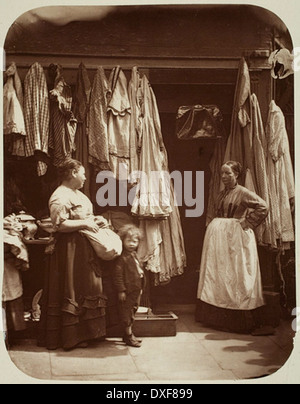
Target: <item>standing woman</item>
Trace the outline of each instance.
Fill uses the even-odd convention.
[[[238,184],[238,179],[243,169],[239,162],[229,161],[221,168],[221,178],[226,188],[219,195],[216,205],[216,217],[208,226],[204,242],[198,289],[198,300],[197,305],[196,320],[210,325],[216,328],[234,332],[250,332],[259,326],[259,309],[264,303],[260,267],[256,239],[253,229],[261,224],[268,215],[268,206],[259,196]]]
[[[42,299],[42,311],[38,344],[49,349],[56,349],[61,347],[67,350],[80,346],[86,346],[88,341],[104,337],[106,333],[105,311],[106,301],[103,291],[100,262],[87,238],[83,237],[78,230],[98,231],[101,218],[94,218],[92,203],[80,190],[83,186],[85,181],[85,169],[79,161],[70,159],[58,168],[61,184],[52,195],[49,201],[49,206],[52,223],[56,231],[55,236],[55,250],[49,257],[49,263],[45,277],[45,284]],[[87,213],[88,219],[76,220],[71,220],[70,211],[76,206],[81,206]]]

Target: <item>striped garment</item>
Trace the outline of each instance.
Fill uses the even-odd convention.
[[[35,63],[31,67],[25,78],[24,85],[24,117],[27,136],[25,142],[25,156],[28,157],[35,155],[35,151],[40,151],[48,155],[49,123],[49,103],[47,83],[43,68],[39,63]],[[41,176],[45,175],[47,171],[47,164],[42,161],[38,161],[37,170],[38,175]]]
[[[108,82],[103,67],[98,67],[93,83],[90,100],[90,106],[88,114],[88,129],[89,151],[89,162],[94,166],[102,170],[110,170],[109,161],[108,141],[107,124],[107,99],[109,92]]]

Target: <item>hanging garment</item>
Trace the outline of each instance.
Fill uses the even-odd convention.
[[[224,160],[225,148],[225,132],[223,124],[223,118],[220,111],[216,106],[216,110],[218,119],[217,131],[216,134],[217,138],[216,143],[212,157],[209,164],[210,169],[211,173],[211,177],[209,185],[209,196],[208,201],[206,223],[206,227],[213,220],[216,208],[215,203],[219,194],[220,190],[221,182],[221,174],[220,169],[222,165]]]
[[[272,66],[271,74],[274,79],[284,79],[293,74],[294,74],[294,57],[290,52],[288,49],[281,49],[273,52],[269,58],[269,62]]]
[[[107,128],[107,111],[109,91],[109,85],[103,67],[98,67],[97,71],[94,78],[91,91],[89,111],[88,112],[88,131],[89,153],[89,161],[92,165],[100,170],[110,170],[109,157],[108,135]]]
[[[140,242],[138,250],[138,254],[140,261],[144,263],[146,270],[156,274],[161,272],[161,245],[163,241],[161,232],[160,221],[158,220],[149,220],[140,220],[140,228],[144,235],[143,239]]]
[[[163,241],[160,247],[160,254],[161,270],[159,274],[156,278],[159,282],[158,284],[169,282],[173,278],[182,275],[187,265],[187,261],[181,220],[178,206],[175,206],[174,200],[174,190],[172,185],[171,188],[171,205],[172,211],[167,219],[160,221],[161,236]]]
[[[138,255],[140,260],[145,263],[145,269],[155,275],[154,280],[155,286],[168,283],[174,277],[182,275],[187,265],[187,261],[183,234],[180,215],[178,207],[174,205],[174,191],[172,188],[171,201],[171,205],[173,210],[169,217],[164,220],[148,220],[146,219],[140,220],[140,227],[144,234],[144,238],[141,240],[138,251]]]
[[[172,211],[170,203],[170,185],[167,161],[165,157],[165,150],[161,130],[160,119],[155,96],[147,77],[143,76],[141,83],[141,87],[143,98],[143,107],[142,114],[143,118],[142,133],[139,146],[141,151],[140,158],[139,171],[143,174],[139,181],[137,193],[131,210],[132,214],[141,218],[145,218],[154,219],[168,217]]]
[[[3,223],[3,238],[5,255],[4,256],[4,272],[3,277],[2,300],[5,302],[13,301],[19,298],[23,295],[23,286],[22,282],[21,271],[26,271],[29,267],[29,260],[27,248],[23,242],[22,227],[16,216],[13,214],[4,218]]]
[[[138,171],[139,167],[139,161],[138,146],[140,142],[142,135],[142,98],[141,83],[141,79],[139,71],[137,67],[133,67],[131,80],[129,84],[128,92],[131,108],[130,136],[129,142],[130,162],[130,173]]]
[[[65,81],[62,74],[62,67],[58,65],[50,65],[50,68],[54,68],[56,75],[54,85],[54,89],[50,91],[50,127],[49,146],[54,152],[53,166],[59,166],[64,163],[66,159],[71,158],[72,154],[75,150],[75,135],[77,127],[77,122],[71,110],[72,106],[72,91],[70,86]]]
[[[25,142],[25,154],[27,158],[34,155],[37,150],[48,156],[49,126],[49,101],[47,83],[43,68],[39,63],[35,63],[31,67],[24,80],[24,114],[26,133],[27,134]],[[45,175],[47,171],[47,165],[44,161],[38,160],[37,171],[39,176]]]
[[[295,197],[295,189],[294,176],[289,146],[288,136],[286,131],[284,114],[273,100],[270,105],[266,133],[268,144],[267,171],[270,187],[270,197],[273,203],[275,228],[277,233],[277,239],[284,248],[289,248],[291,243],[295,240],[294,228],[291,210],[290,200]]]
[[[197,298],[202,301],[216,307],[234,310],[252,310],[264,305],[260,268],[255,235],[252,229],[243,230],[240,221],[245,220],[251,227],[255,228],[264,220],[268,213],[267,204],[259,197],[242,186],[238,185],[231,189],[226,189],[220,193],[217,203],[217,212],[216,217],[208,227],[205,237],[202,256]],[[250,214],[247,209],[251,209]]]
[[[252,176],[254,171],[251,152],[252,148],[252,127],[251,106],[251,102],[250,98],[251,94],[251,85],[249,71],[247,64],[244,58],[241,59],[239,68],[232,116],[230,135],[227,144],[224,158],[224,162],[231,161],[236,161],[241,163],[246,172],[246,168],[250,169]],[[241,184],[245,185],[245,172],[240,179]],[[224,189],[222,185],[220,189]]]
[[[82,163],[85,168],[85,172],[86,180],[84,186],[82,190],[85,195],[90,199],[90,178],[89,153],[89,148],[87,132],[87,117],[89,106],[91,89],[91,85],[86,67],[82,64],[80,64],[77,76],[77,81],[74,98],[73,109],[74,115],[77,120],[77,128],[75,138],[75,158]]]
[[[111,91],[111,97],[108,103],[108,123],[107,127],[108,131],[109,147],[109,154],[110,168],[117,179],[127,179],[126,171],[128,174],[130,167],[130,134],[131,106],[129,100],[127,86],[127,80],[123,72],[120,67],[115,67],[111,73],[109,81],[109,87]],[[119,171],[120,169],[119,164],[122,164],[126,174],[120,178]]]
[[[170,183],[170,206],[172,211],[169,216],[162,220],[154,220],[144,219],[140,220],[140,227],[143,231],[145,236],[141,241],[138,252],[140,260],[145,263],[145,269],[155,274],[154,279],[155,286],[168,283],[174,277],[182,275],[187,265],[187,260],[183,233],[180,215],[178,207],[175,203],[175,194],[173,185]],[[168,162],[167,153],[164,151],[164,166],[168,167]]]
[[[176,133],[178,138],[182,140],[192,139],[207,138],[213,138],[219,136],[220,128],[220,123],[222,120],[222,116],[218,107],[214,106],[208,106],[197,105],[193,106],[183,106],[179,108],[176,119]]]
[[[3,130],[4,135],[10,135],[9,144],[10,142],[10,150],[12,155],[21,156],[25,156],[25,146],[24,141],[26,134],[23,112],[23,94],[21,82],[17,70],[16,64],[12,63],[6,72],[7,80],[3,89]]]
[[[267,146],[267,142],[258,99],[254,93],[251,97],[252,114],[253,144],[253,148],[252,152],[254,163],[254,168],[253,179],[255,179],[255,189],[257,189],[257,193],[267,204],[269,206],[270,212],[264,222],[255,231],[258,244],[262,246],[267,246],[276,249],[277,245],[276,235],[274,231],[273,218],[273,203],[270,197],[269,182],[267,174],[267,164],[266,160]]]
[[[209,196],[207,209],[206,226],[213,220],[216,208],[215,204],[220,191],[221,181],[221,172],[220,167],[222,166],[224,159],[225,147],[224,140],[221,138],[217,140],[215,147],[214,152],[209,165],[211,173],[211,177],[209,185]]]

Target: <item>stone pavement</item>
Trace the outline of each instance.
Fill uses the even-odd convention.
[[[194,321],[194,306],[180,306],[171,308],[173,312],[178,315],[177,332],[177,337],[144,338],[142,348],[138,349],[126,347],[119,338],[110,338],[103,342],[96,342],[85,349],[77,349],[67,353],[62,350],[50,351],[37,347],[34,340],[21,341],[9,351],[10,358],[19,369],[26,374],[39,380],[60,381],[72,381],[109,382],[148,383],[152,381],[169,383],[173,382],[200,383],[206,381],[231,381],[259,378],[272,374],[282,367],[288,359],[293,349],[293,340],[294,334],[291,327],[291,322],[282,322],[275,335],[266,337],[254,337],[250,335],[231,334],[210,329]]]

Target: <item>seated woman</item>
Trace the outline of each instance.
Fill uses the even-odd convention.
[[[96,233],[102,221],[101,217],[95,218],[93,214],[93,206],[89,199],[79,190],[83,187],[85,180],[85,170],[81,163],[75,160],[67,160],[65,164],[59,168],[61,184],[52,195],[49,201],[50,216],[56,230],[55,237],[55,248],[49,259],[49,264],[46,272],[45,281],[41,305],[42,309],[38,342],[39,346],[45,346],[49,349],[56,349],[61,347],[67,350],[80,346],[86,346],[88,341],[106,336],[106,324],[105,317],[106,297],[103,293],[101,263],[88,239],[81,234],[79,230],[87,230]],[[70,214],[72,207],[82,205],[88,214],[87,218],[75,220],[71,218]]]
[[[208,226],[204,242],[198,289],[198,301],[196,315],[196,320],[226,331],[248,333],[261,326],[260,319],[260,309],[264,304],[263,293],[257,245],[253,229],[262,223],[268,215],[268,208],[266,202],[257,195],[237,183],[242,170],[240,163],[230,161],[223,165],[221,174],[225,189],[220,194],[217,201],[215,218]]]

